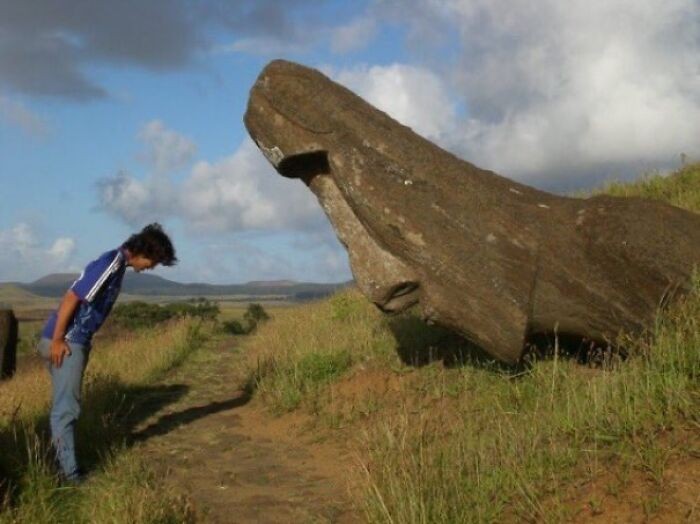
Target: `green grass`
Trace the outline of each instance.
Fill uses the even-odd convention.
[[[602,193],[614,196],[629,197],[640,197],[663,201],[696,212],[700,212],[700,163],[694,163],[683,167],[670,175],[650,174],[633,183],[610,183],[595,191],[595,193]]]
[[[115,341],[95,345],[85,379],[82,411],[77,430],[79,460],[91,473],[90,481],[78,488],[62,487],[57,481],[48,449],[47,413],[50,396],[48,375],[42,366],[24,366],[11,381],[4,384],[0,398],[0,472],[3,480],[0,491],[4,501],[0,506],[0,523],[74,523],[111,522],[115,523],[150,522],[189,522],[194,520],[194,511],[185,497],[169,490],[125,443],[132,424],[131,414],[137,402],[158,391],[159,386],[153,383],[169,370],[179,365],[206,340],[206,328],[197,321],[185,319],[147,332],[123,335]]]
[[[687,438],[697,447],[700,424],[700,282],[696,277],[692,294],[659,317],[650,336],[626,338],[629,357],[599,368],[589,368],[559,354],[537,361],[527,371],[507,369],[484,357],[449,332],[425,325],[410,312],[393,318],[384,317],[356,292],[343,292],[323,302],[291,309],[262,328],[245,347],[259,358],[251,366],[259,397],[277,413],[299,408],[313,415],[320,426],[345,429],[354,436],[362,435],[355,449],[361,468],[353,483],[368,521],[392,523],[533,522],[561,522],[577,517],[582,505],[577,488],[606,481],[606,496],[627,500],[632,485],[642,486],[633,518],[638,520],[666,514],[670,519],[681,518],[686,510],[669,499],[668,469],[675,462],[691,459]],[[611,184],[602,190],[608,194],[660,199],[696,212],[700,210],[700,166],[696,163],[668,176],[648,176],[633,184]],[[344,387],[374,373],[393,385],[392,390],[378,389],[370,380],[365,392],[344,395]],[[606,514],[603,497],[593,492],[584,502],[592,514]]]
[[[412,398],[392,417],[373,426],[365,443],[364,478],[366,515],[371,522],[483,522],[514,519],[539,522],[558,521],[574,516],[566,503],[567,490],[562,489],[577,476],[579,482],[592,479],[612,463],[634,468],[661,489],[668,457],[684,450],[671,448],[661,437],[675,428],[700,428],[700,284],[696,284],[696,293],[656,325],[653,341],[637,340],[631,358],[611,370],[588,370],[566,359],[537,363],[528,374],[515,378],[468,365],[458,370],[442,370],[440,379],[425,377],[433,387],[433,399],[450,389],[459,391],[458,401],[438,425],[427,407],[431,402],[427,388],[421,390],[424,408],[414,413],[407,409],[417,401]]]
[[[346,374],[353,364],[360,365],[369,359],[377,360],[382,355],[390,357],[393,346],[391,334],[382,329],[383,318],[378,312],[368,307],[365,299],[354,292],[341,292],[330,299],[296,308],[278,310],[272,320],[260,326],[257,333],[247,343],[248,352],[256,356],[251,363],[251,382],[258,393],[276,413],[290,411],[302,405],[309,407],[318,405],[319,396],[324,395],[328,385]]]

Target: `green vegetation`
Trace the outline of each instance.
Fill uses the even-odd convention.
[[[251,380],[259,393],[275,412],[289,411],[303,404],[315,406],[327,392],[327,386],[332,380],[343,376],[354,363],[358,365],[371,359],[378,365],[388,362],[392,358],[393,338],[387,329],[382,329],[383,317],[356,292],[342,291],[329,300],[279,312],[273,321],[260,328],[246,344],[247,351],[255,356],[255,361],[251,363]],[[385,357],[381,363],[376,360],[381,356]]]
[[[662,314],[647,336],[626,337],[627,360],[611,360],[603,367],[585,366],[557,352],[517,371],[498,365],[449,331],[425,325],[412,311],[393,317],[383,315],[355,290],[345,290],[328,299],[292,308],[277,308],[273,318],[258,304],[223,312],[220,325],[217,304],[199,301],[161,307],[136,302],[115,308],[113,320],[120,336],[102,340],[89,365],[79,432],[81,455],[94,474],[83,488],[58,487],[47,453],[48,376],[40,365],[26,367],[2,387],[0,407],[0,523],[59,522],[192,522],[196,516],[188,499],[170,489],[126,444],[139,398],[148,403],[164,391],[156,382],[204,343],[209,333],[252,334],[244,341],[251,390],[273,413],[303,412],[316,427],[318,436],[351,443],[359,465],[351,480],[353,492],[369,523],[562,522],[600,514],[606,522],[610,504],[628,508],[616,519],[621,522],[661,519],[678,523],[698,516],[697,493],[692,494],[695,506],[680,503],[676,496],[678,469],[699,457],[700,437],[700,275],[690,295]],[[669,176],[650,176],[632,185],[611,184],[604,190],[609,194],[658,198],[700,213],[700,165],[690,165]],[[33,327],[21,333],[30,344]]]
[[[695,212],[700,212],[700,163],[687,165],[667,176],[663,176],[659,174],[653,174],[645,176],[640,180],[634,183],[614,183],[608,184],[596,192],[608,194],[613,196],[632,197],[641,197],[664,201]]]
[[[558,359],[537,363],[530,372],[515,378],[479,365],[468,366],[455,370],[437,370],[433,376],[424,374],[416,380],[421,397],[409,401],[427,408],[446,398],[454,398],[450,411],[437,416],[425,408],[414,414],[403,409],[373,427],[367,441],[365,468],[366,512],[372,522],[482,522],[513,519],[542,522],[565,520],[574,517],[575,509],[566,504],[572,491],[565,489],[572,479],[592,481],[612,464],[622,472],[636,468],[660,490],[664,490],[664,461],[657,458],[683,453],[662,437],[673,428],[698,428],[700,409],[698,378],[700,374],[700,282],[694,295],[657,323],[653,340],[635,340],[630,359],[613,369],[590,371],[571,361]],[[611,480],[620,491],[626,487],[623,477]]]
[[[257,303],[250,303],[243,315],[243,320],[234,319],[225,321],[222,324],[222,328],[226,333],[236,335],[243,335],[251,333],[256,329],[259,324],[269,320],[270,316],[263,307],[263,306]]]
[[[256,328],[258,324],[267,320],[270,318],[266,311],[264,310],[263,306],[257,303],[250,303],[244,315],[244,320],[248,326],[248,332],[252,332]]]
[[[662,514],[679,521],[698,510],[673,502],[669,467],[693,459],[700,442],[700,281],[697,277],[692,294],[659,317],[651,335],[624,339],[630,357],[599,368],[586,367],[555,352],[552,358],[539,360],[526,370],[509,370],[474,352],[467,343],[423,323],[410,312],[393,318],[383,317],[356,292],[341,292],[326,301],[290,310],[258,330],[246,346],[256,357],[250,369],[259,396],[275,413],[301,409],[314,416],[317,424],[362,435],[355,454],[361,457],[361,473],[354,481],[368,521],[393,523],[482,522],[502,521],[559,522],[582,516],[580,512],[605,513],[606,504],[623,504],[636,491],[627,520],[648,519]],[[670,176],[650,176],[632,185],[613,184],[604,189],[609,194],[662,199],[696,212],[700,211],[700,165],[687,166]]]
[[[126,329],[138,329],[151,328],[161,323],[172,319],[188,317],[204,320],[216,320],[220,312],[219,307],[216,303],[203,298],[198,298],[187,301],[170,303],[166,305],[153,304],[140,301],[136,301],[118,304],[114,308],[110,318],[111,322]]]

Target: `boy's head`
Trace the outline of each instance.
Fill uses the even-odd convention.
[[[122,244],[122,248],[127,250],[129,258],[128,262],[137,272],[146,269],[151,269],[159,264],[166,266],[171,266],[177,263],[177,259],[175,255],[175,250],[169,237],[162,229],[161,225],[157,223],[153,223],[144,227],[141,232],[131,235],[127,241]]]

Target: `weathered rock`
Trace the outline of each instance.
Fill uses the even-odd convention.
[[[251,91],[244,122],[250,134],[280,175],[301,178],[316,195],[348,252],[353,272],[359,289],[384,311],[400,311],[419,301],[423,317],[457,331],[500,360],[513,364],[521,358],[526,341],[538,334],[555,332],[600,341],[610,340],[622,330],[635,332],[650,326],[660,305],[688,288],[693,267],[700,262],[700,215],[650,200],[601,196],[585,199],[560,197],[525,186],[470,164],[437,147],[317,71],[290,62],[274,61],[263,70]]]
[[[12,309],[0,309],[0,379],[10,378],[14,374],[16,366],[16,352],[18,336],[18,325],[17,320]]]

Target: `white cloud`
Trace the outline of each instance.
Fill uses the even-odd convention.
[[[57,260],[62,262],[68,259],[72,255],[75,250],[75,240],[69,237],[61,237],[56,239],[47,252],[52,257]]]
[[[434,73],[427,68],[395,63],[387,66],[361,66],[335,71],[331,68],[325,68],[333,79],[354,91],[369,102],[387,113],[393,118],[429,139],[440,141],[446,139],[455,126],[456,120],[455,103],[451,100],[445,83]]]
[[[20,222],[9,228],[0,231],[0,281],[23,281],[32,280],[52,272],[74,271],[75,267],[72,260],[76,245],[75,240],[68,237],[59,237],[51,243],[44,241],[32,226],[24,222]]]
[[[159,120],[152,120],[144,125],[138,133],[138,138],[145,144],[144,158],[156,173],[165,173],[186,167],[193,159],[197,149],[195,143],[190,139],[168,128]]]
[[[610,166],[637,169],[639,165],[670,165],[683,151],[692,157],[700,157],[700,24],[697,0],[623,0],[609,1],[573,0],[569,2],[509,0],[466,0],[409,2],[378,0],[384,16],[407,25],[412,40],[421,39],[422,48],[429,47],[428,36],[438,35],[442,46],[446,34],[454,34],[453,46],[460,50],[448,64],[438,47],[429,67],[440,72],[445,85],[461,95],[469,117],[447,143],[474,163],[526,180],[542,175],[561,179]]]
[[[308,226],[319,219],[322,213],[313,194],[299,180],[288,180],[276,174],[251,140],[246,138],[235,153],[215,163],[199,162],[181,188],[181,210],[183,218],[196,229],[208,231],[231,231],[251,229],[293,229]]]
[[[41,137],[46,135],[49,131],[49,127],[46,121],[20,102],[12,99],[5,95],[0,94],[0,121],[4,121],[13,127],[17,127],[30,136],[36,136]]]
[[[345,53],[362,49],[368,46],[375,37],[377,30],[377,25],[376,18],[371,15],[366,15],[357,18],[345,25],[337,27],[332,30],[331,43],[331,49],[337,53]]]
[[[213,162],[201,161],[196,163],[185,180],[180,183],[174,182],[163,169],[175,166],[173,161],[161,159],[168,154],[159,155],[160,161],[153,162],[153,172],[141,179],[125,172],[100,180],[98,186],[100,205],[102,209],[133,226],[152,221],[162,221],[170,217],[178,218],[193,232],[231,232],[251,230],[292,230],[307,227],[317,227],[324,216],[313,194],[299,181],[288,180],[277,175],[250,139],[246,139],[232,155]],[[166,129],[159,121],[158,125],[148,126],[149,135],[171,137],[180,135]],[[169,140],[155,142],[181,144],[179,140]],[[179,149],[190,151],[188,146]]]
[[[146,223],[156,221],[162,221],[165,217],[178,212],[180,195],[171,180],[165,175],[157,173],[153,173],[144,180],[140,180],[125,172],[121,171],[112,177],[101,179],[98,183],[98,196],[101,208],[132,226],[141,226]]]

